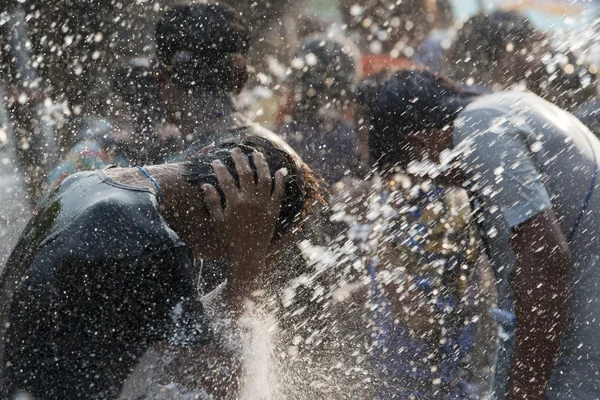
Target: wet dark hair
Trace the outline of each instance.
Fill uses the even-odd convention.
[[[413,69],[386,72],[361,84],[358,91],[357,100],[363,111],[370,120],[368,140],[370,154],[380,165],[385,166],[397,164],[406,158],[408,149],[406,138],[409,133],[431,130],[441,130],[452,125],[458,114],[478,94],[463,89],[444,76],[425,70]]]
[[[248,52],[249,30],[245,21],[238,12],[227,5],[217,3],[213,4],[196,4],[175,6],[162,16],[156,27],[156,36],[157,56],[160,62],[172,71],[172,81],[184,89],[211,88],[228,91],[241,87],[238,76],[246,74],[245,56]]]
[[[231,151],[235,148],[240,148],[244,154],[248,156],[251,167],[255,169],[253,155],[257,152],[264,154],[272,176],[281,168],[287,168],[288,172],[285,183],[285,190],[281,206],[279,218],[274,233],[274,239],[280,238],[291,229],[299,225],[309,213],[314,203],[319,202],[323,203],[324,182],[304,163],[298,158],[293,156],[275,143],[265,138],[257,136],[249,136],[230,141],[206,148],[182,163],[184,170],[182,174],[188,182],[199,185],[207,183],[213,185],[220,193],[222,206],[225,207],[225,197],[220,187],[211,165],[213,161],[220,160],[227,168],[235,181],[239,186],[239,178],[233,161],[231,157]]]

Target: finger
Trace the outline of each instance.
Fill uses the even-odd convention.
[[[205,201],[209,214],[210,219],[217,223],[221,223],[224,221],[224,217],[223,210],[221,204],[221,199],[219,194],[215,187],[209,184],[202,185],[202,189],[205,195]]]
[[[274,204],[280,206],[284,194],[285,188],[285,180],[288,173],[287,168],[283,168],[275,172],[275,187],[271,199]],[[276,209],[279,210],[279,207]]]
[[[255,153],[253,158],[256,169],[257,177],[257,188],[259,193],[265,195],[270,196],[271,194],[272,184],[273,180],[267,163],[265,157],[262,153]]]
[[[220,186],[222,190],[225,195],[226,203],[229,204],[236,201],[239,197],[238,190],[234,180],[229,172],[223,163],[219,160],[215,160],[211,164]]]
[[[240,191],[254,193],[256,190],[254,182],[254,174],[252,170],[247,156],[243,154],[239,148],[237,148],[232,151],[232,158],[236,167],[238,173],[240,186]]]

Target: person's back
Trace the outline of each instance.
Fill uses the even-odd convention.
[[[78,397],[110,398],[116,395],[123,381],[151,341],[164,339],[173,323],[171,313],[176,304],[194,296],[192,251],[167,225],[159,213],[150,191],[114,182],[101,171],[78,173],[68,178],[42,205],[36,217],[29,223],[8,263],[1,280],[3,309],[2,318],[3,357],[2,386],[10,394],[22,390],[50,399],[64,399]],[[209,333],[203,332],[196,339],[206,339]],[[201,304],[195,303],[196,311],[202,312]]]
[[[499,294],[499,307],[511,312],[511,289],[505,284],[510,282],[512,260],[507,235],[510,230],[550,207],[555,210],[564,235],[568,239],[574,263],[571,285],[570,314],[562,342],[561,353],[555,366],[548,394],[550,398],[566,398],[589,399],[596,398],[600,388],[596,375],[600,362],[600,351],[595,343],[600,328],[596,322],[600,317],[600,279],[596,271],[600,254],[600,194],[596,178],[600,153],[600,142],[577,118],[532,94],[513,92],[504,92],[478,98],[460,112],[455,124],[453,143],[463,151],[463,169],[467,177],[472,179],[470,186],[491,211],[497,204],[504,218],[491,218],[492,225],[484,226],[491,258],[496,265],[504,279]]]

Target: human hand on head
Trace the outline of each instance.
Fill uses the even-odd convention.
[[[213,162],[212,166],[226,200],[225,209],[221,205],[221,198],[215,187],[206,183],[202,187],[205,193],[206,203],[216,236],[229,263],[229,278],[241,281],[248,281],[256,278],[262,271],[269,246],[272,240],[279,214],[285,186],[286,169],[280,169],[275,174],[274,184],[269,168],[263,154],[255,153],[253,158],[256,169],[256,181],[247,156],[238,148],[232,151],[232,156],[239,178],[239,188],[223,163],[217,160]]]

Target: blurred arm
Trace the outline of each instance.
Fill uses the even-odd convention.
[[[560,229],[555,212],[550,208],[514,228],[511,240],[511,245],[516,257],[516,273],[514,285],[515,297],[516,331],[515,337],[516,341],[513,363],[513,373],[509,391],[509,399],[544,399],[547,385],[560,349],[560,344],[568,312],[571,256],[567,241]]]

